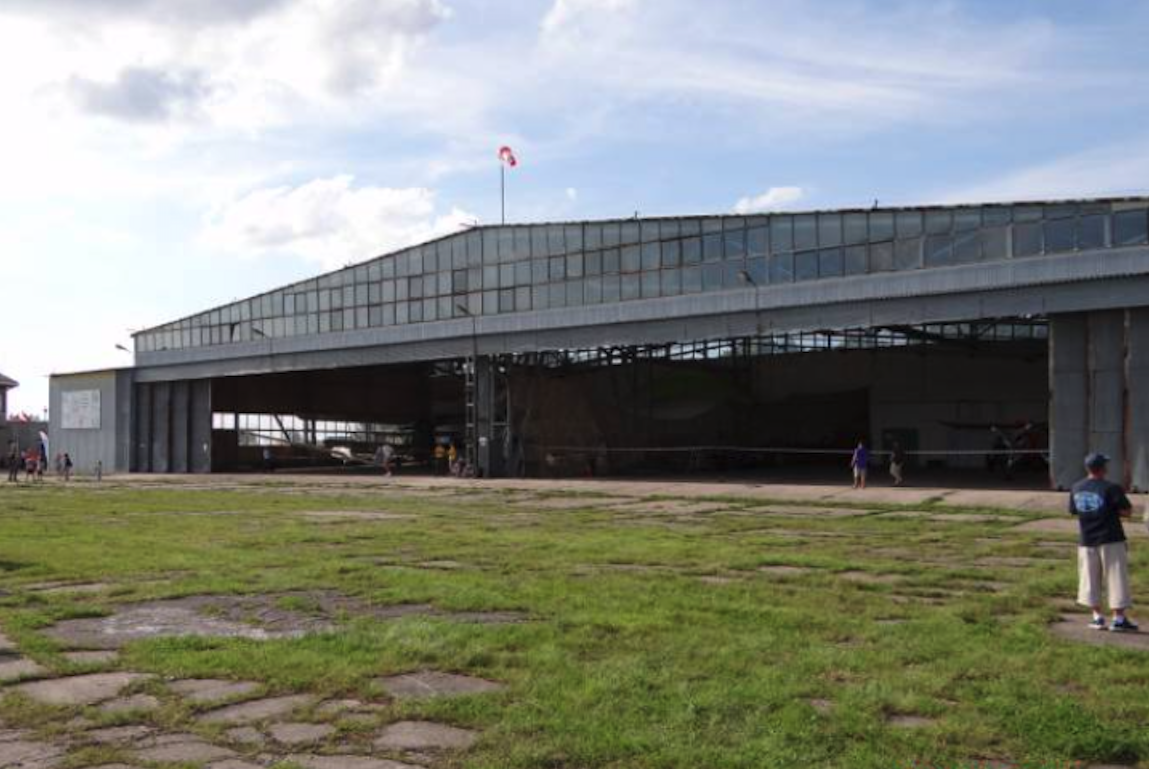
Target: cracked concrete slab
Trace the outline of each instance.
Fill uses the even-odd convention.
[[[170,763],[202,763],[235,757],[235,751],[210,743],[193,734],[173,734],[156,738],[151,745],[136,751],[136,756],[140,761]]]
[[[158,709],[161,703],[156,697],[146,694],[138,694],[130,696],[118,698],[104,702],[99,706],[99,710],[104,713],[117,714],[127,713],[135,711],[152,711]]]
[[[133,743],[154,735],[155,731],[152,727],[141,725],[130,725],[97,729],[88,732],[83,736],[101,744]]]
[[[220,679],[182,679],[167,684],[168,689],[190,702],[198,704],[204,704],[224,701],[246,696],[258,691],[261,687],[259,683],[244,681],[235,681]]]
[[[284,716],[311,703],[313,699],[307,695],[289,695],[285,696],[260,699],[229,706],[211,711],[201,717],[200,722],[207,723],[239,724],[255,722]]]
[[[6,683],[27,677],[42,676],[49,671],[33,660],[23,657],[7,658],[0,658],[0,683]]]
[[[453,697],[498,692],[505,688],[504,684],[471,676],[430,671],[424,671],[375,679],[391,695],[398,699],[428,699],[442,697]]]
[[[0,743],[0,767],[7,769],[51,769],[64,761],[65,749],[59,745],[24,739],[20,739]]]
[[[351,755],[331,755],[293,754],[284,758],[287,762],[298,765],[306,769],[424,769],[420,766],[391,760],[372,757]]]
[[[475,731],[427,721],[404,721],[389,725],[381,731],[374,744],[377,749],[386,750],[465,750],[473,745],[478,735]]]
[[[125,672],[87,674],[27,683],[16,686],[15,690],[42,704],[64,706],[94,705],[117,696],[123,689],[136,682],[148,679],[147,675]]]
[[[322,741],[335,732],[335,728],[329,724],[319,724],[296,722],[275,723],[268,728],[268,732],[274,741],[291,746],[301,746]]]

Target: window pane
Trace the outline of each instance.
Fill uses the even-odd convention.
[[[901,240],[896,243],[895,254],[895,270],[907,270],[919,268],[921,265],[921,251],[922,245],[921,238],[912,238],[914,239]]]
[[[721,263],[708,263],[703,266],[703,291],[720,290],[723,285],[723,271]]]
[[[1064,219],[1046,220],[1045,225],[1045,252],[1050,253],[1073,251],[1076,243],[1076,220],[1072,218],[1062,218]]]
[[[666,269],[661,272],[661,294],[664,296],[676,296],[682,292],[682,274],[680,270],[676,269]]]
[[[605,275],[602,280],[603,289],[602,294],[603,301],[607,303],[619,301],[621,296],[620,281],[620,276],[616,275]]]
[[[621,265],[621,257],[619,249],[610,249],[603,252],[603,273],[619,273]]]
[[[749,230],[747,236],[747,251],[750,256],[765,256],[768,252],[769,230],[765,227],[756,227]]]
[[[770,256],[769,265],[770,283],[788,283],[794,281],[794,255],[791,253],[783,253]]]
[[[623,300],[631,300],[641,298],[641,280],[639,274],[634,273],[632,274],[624,274],[621,279],[621,296]]]
[[[531,288],[528,286],[523,286],[515,289],[515,307],[518,312],[527,311],[531,309]]]
[[[601,252],[594,252],[586,255],[585,260],[585,273],[588,275],[600,275],[603,271],[603,261]]]
[[[719,234],[710,234],[703,237],[703,256],[705,261],[717,261],[721,259],[723,254],[723,247],[722,236]]]
[[[888,212],[874,212],[869,215],[869,238],[870,242],[880,242],[893,239],[895,235],[894,226],[894,217],[892,213]]]
[[[1147,212],[1143,210],[1116,212],[1113,217],[1113,245],[1118,247],[1143,244],[1147,243]]]
[[[981,260],[981,233],[977,230],[962,230],[955,236],[954,245],[954,262],[961,264],[973,263]]]
[[[696,264],[700,264],[702,260],[702,253],[701,240],[698,238],[688,238],[682,241],[683,263],[689,265]]]
[[[642,269],[645,271],[659,269],[661,257],[660,250],[660,244],[657,242],[649,242],[642,245],[642,254],[641,259]]]
[[[794,249],[808,249],[816,247],[817,243],[817,223],[815,215],[802,215],[794,218]]]
[[[622,224],[622,244],[637,244],[639,241],[639,222],[629,221]]]
[[[639,271],[641,267],[641,254],[639,246],[628,246],[622,249],[622,271],[626,273]]]
[[[833,247],[841,245],[842,241],[842,225],[841,216],[837,214],[819,214],[818,219],[819,241],[818,245],[824,247]]]
[[[584,296],[586,304],[597,304],[602,302],[602,282],[601,278],[596,277],[592,277],[585,280]]]
[[[922,234],[922,220],[921,213],[916,211],[903,211],[897,213],[896,218],[897,236],[899,239],[916,237]]]
[[[681,242],[676,240],[664,241],[661,245],[661,265],[664,267],[678,267],[681,263]]]
[[[926,238],[925,253],[925,267],[936,267],[947,266],[953,263],[953,238],[947,235],[931,235]]]
[[[1106,244],[1105,232],[1106,216],[1102,215],[1090,215],[1080,217],[1077,221],[1076,246],[1080,249],[1087,249],[1104,248]]]
[[[883,243],[875,243],[870,246],[870,272],[876,272],[891,271],[894,267],[894,247],[892,242],[885,242]]]
[[[826,249],[819,252],[819,277],[840,277],[843,273],[843,254],[840,248]]]
[[[566,283],[566,298],[567,306],[574,307],[584,305],[583,290],[583,281],[579,280],[573,280]]]
[[[962,209],[954,212],[954,230],[963,231],[980,228],[981,224],[981,209]]]
[[[948,211],[931,211],[926,213],[926,230],[928,234],[949,234],[952,228],[952,212]]]
[[[621,226],[617,223],[608,223],[603,226],[603,246],[612,247],[620,245],[621,239]]]
[[[655,298],[659,296],[660,284],[660,276],[658,271],[642,272],[641,279],[641,294],[643,298]]]
[[[641,223],[641,238],[642,242],[646,243],[658,240],[660,236],[659,222],[655,221],[645,221]]]
[[[726,259],[741,259],[745,256],[746,250],[746,234],[745,230],[739,229],[737,230],[727,231],[724,235],[725,244],[724,253]]]
[[[868,236],[867,227],[867,215],[864,213],[849,213],[844,218],[844,242],[848,245],[854,245],[866,242]]]
[[[700,267],[691,267],[683,270],[683,293],[699,293],[702,289],[702,272]]]
[[[859,245],[847,247],[844,252],[844,275],[861,275],[866,273],[866,246]]]
[[[1016,224],[1014,228],[1013,256],[1018,257],[1024,257],[1042,254],[1043,228],[1040,222]]]
[[[795,279],[799,281],[812,280],[817,278],[819,273],[819,256],[817,251],[807,251],[795,254]]]
[[[1006,260],[1009,256],[1009,225],[983,228],[980,232],[983,259],[989,261]]]
[[[580,253],[573,253],[566,256],[566,274],[568,278],[579,278],[583,277],[583,255]]]
[[[772,217],[770,227],[771,247],[772,253],[778,253],[790,251],[793,247],[793,221],[791,217],[785,216],[781,217]]]

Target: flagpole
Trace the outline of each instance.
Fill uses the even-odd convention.
[[[500,159],[500,185],[501,207],[501,224],[506,225],[505,192],[505,176],[506,164]]]

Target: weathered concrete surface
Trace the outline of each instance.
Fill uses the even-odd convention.
[[[291,722],[273,724],[268,729],[270,736],[277,742],[291,746],[300,746],[315,743],[325,739],[335,732],[335,728],[328,724],[319,724]]]
[[[110,664],[116,662],[119,657],[118,652],[111,650],[94,650],[90,651],[80,651],[64,652],[62,656],[65,660],[73,664],[84,665]]]
[[[389,725],[380,733],[374,744],[377,749],[386,750],[460,750],[470,748],[478,737],[474,731],[426,721],[404,721]]]
[[[7,683],[25,677],[41,676],[49,672],[33,660],[22,657],[0,657],[0,683]]]
[[[205,723],[241,724],[255,722],[285,716],[295,710],[311,703],[313,699],[307,695],[290,695],[278,697],[255,700],[225,707],[207,713],[199,719]]]
[[[0,743],[0,767],[16,769],[49,769],[63,762],[65,751],[61,746],[27,739],[19,739]]]
[[[13,688],[41,704],[66,706],[93,705],[113,698],[129,685],[150,677],[139,673],[117,672],[83,675],[21,684]]]
[[[227,740],[235,743],[248,744],[263,744],[265,740],[264,734],[254,727],[246,726],[228,729],[224,734]]]
[[[161,703],[155,696],[144,694],[137,694],[131,696],[113,699],[103,703],[99,707],[100,711],[106,713],[125,713],[135,711],[152,711],[158,709]]]
[[[1050,626],[1050,631],[1056,636],[1065,640],[1096,646],[1103,646],[1145,652],[1149,652],[1149,633],[1143,632],[1136,633],[1101,631],[1093,630],[1087,626],[1088,619],[1085,614],[1064,614],[1061,619]]]
[[[439,697],[451,697],[498,692],[504,689],[504,685],[496,682],[470,676],[430,671],[381,678],[376,680],[387,692],[398,699],[427,699]]]
[[[237,681],[218,679],[182,679],[167,684],[169,689],[192,703],[201,704],[224,701],[249,695],[259,690],[261,685],[255,682]]]
[[[93,741],[104,744],[130,743],[139,741],[152,735],[156,732],[152,727],[141,725],[121,726],[98,729],[87,732],[84,737]]]
[[[305,754],[293,754],[284,758],[288,762],[309,769],[424,769],[417,765],[390,760],[371,757],[350,755],[333,755],[329,756]]]
[[[1034,520],[1014,527],[1014,531],[1025,533],[1045,533],[1078,536],[1079,528],[1077,520],[1070,516],[1066,515],[1058,518],[1046,518]],[[1123,527],[1128,539],[1139,539],[1149,537],[1149,531],[1142,521],[1136,519],[1123,521]]]
[[[212,744],[193,734],[172,734],[156,738],[146,746],[136,752],[136,756],[140,761],[174,763],[202,763],[234,757],[236,753],[230,749]]]

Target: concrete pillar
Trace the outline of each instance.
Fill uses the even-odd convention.
[[[1137,491],[1149,491],[1149,308],[1137,308],[1127,311],[1126,336],[1126,457],[1130,486]]]
[[[1089,427],[1087,452],[1100,451],[1110,456],[1112,460],[1110,471],[1114,481],[1124,482],[1125,471],[1125,311],[1090,312],[1087,322],[1089,359],[1088,421]]]
[[[151,453],[152,435],[152,385],[144,383],[135,386],[135,403],[134,460],[132,469],[137,472],[148,473],[152,472],[152,457]]]
[[[1087,403],[1089,399],[1088,354],[1088,326],[1085,314],[1051,316],[1049,328],[1050,402],[1050,425],[1051,483],[1054,488],[1065,489],[1081,477],[1081,460],[1087,452],[1089,428]]]
[[[493,425],[494,421],[494,367],[490,358],[481,355],[475,362],[476,437],[478,444],[477,470],[480,477],[492,477],[494,473],[495,446]]]

